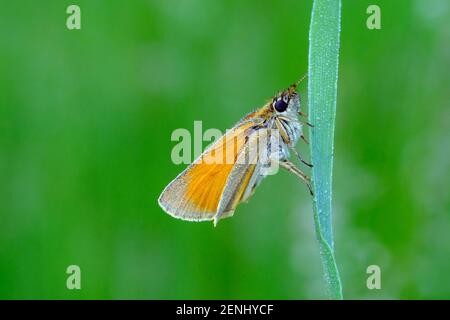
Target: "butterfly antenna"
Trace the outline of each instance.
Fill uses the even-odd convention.
[[[307,77],[308,73],[305,73],[302,77],[293,84],[291,86],[289,91],[291,92],[295,91],[298,85]]]
[[[308,75],[308,73],[305,73],[295,84],[297,87]]]

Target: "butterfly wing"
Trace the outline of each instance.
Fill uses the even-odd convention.
[[[255,174],[257,165],[250,161],[245,164],[237,164],[239,157],[247,147],[248,143],[248,137],[252,134],[253,128],[257,122],[256,120],[246,120],[231,130],[212,145],[192,164],[170,183],[162,193],[159,199],[160,206],[171,215],[177,218],[193,221],[213,220],[216,216],[215,223],[220,218],[230,216],[241,199],[251,178]]]
[[[232,216],[237,205],[242,202],[248,200],[252,193],[263,177],[261,168],[264,162],[261,158],[266,158],[268,155],[268,134],[269,130],[262,128],[250,134],[247,138],[247,142],[240,153],[234,166],[229,176],[222,195],[218,208],[216,216],[214,218],[214,224],[216,225],[220,219]]]

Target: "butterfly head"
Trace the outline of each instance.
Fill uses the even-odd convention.
[[[292,115],[296,116],[300,110],[300,95],[296,91],[299,84],[306,78],[307,74],[306,74],[294,83],[286,90],[280,93],[273,98],[272,105],[273,111],[279,114],[285,114]]]
[[[300,106],[300,96],[295,90],[292,86],[287,90],[283,91],[274,97],[272,103],[272,107],[275,112],[279,114],[297,114],[299,110]]]

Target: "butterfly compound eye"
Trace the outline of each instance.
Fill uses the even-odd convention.
[[[288,105],[286,99],[280,98],[275,102],[274,107],[278,112],[282,112],[286,110]]]

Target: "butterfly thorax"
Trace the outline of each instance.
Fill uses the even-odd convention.
[[[264,129],[278,130],[283,143],[291,147],[295,146],[296,143],[302,134],[302,125],[298,118],[298,114],[300,107],[300,102],[299,95],[295,92],[290,94],[286,104],[286,108],[283,112],[278,111],[275,107],[276,102],[283,97],[283,93],[280,94],[267,103],[261,108],[249,114],[240,121],[243,122],[251,121],[256,123],[255,129],[265,128]]]

